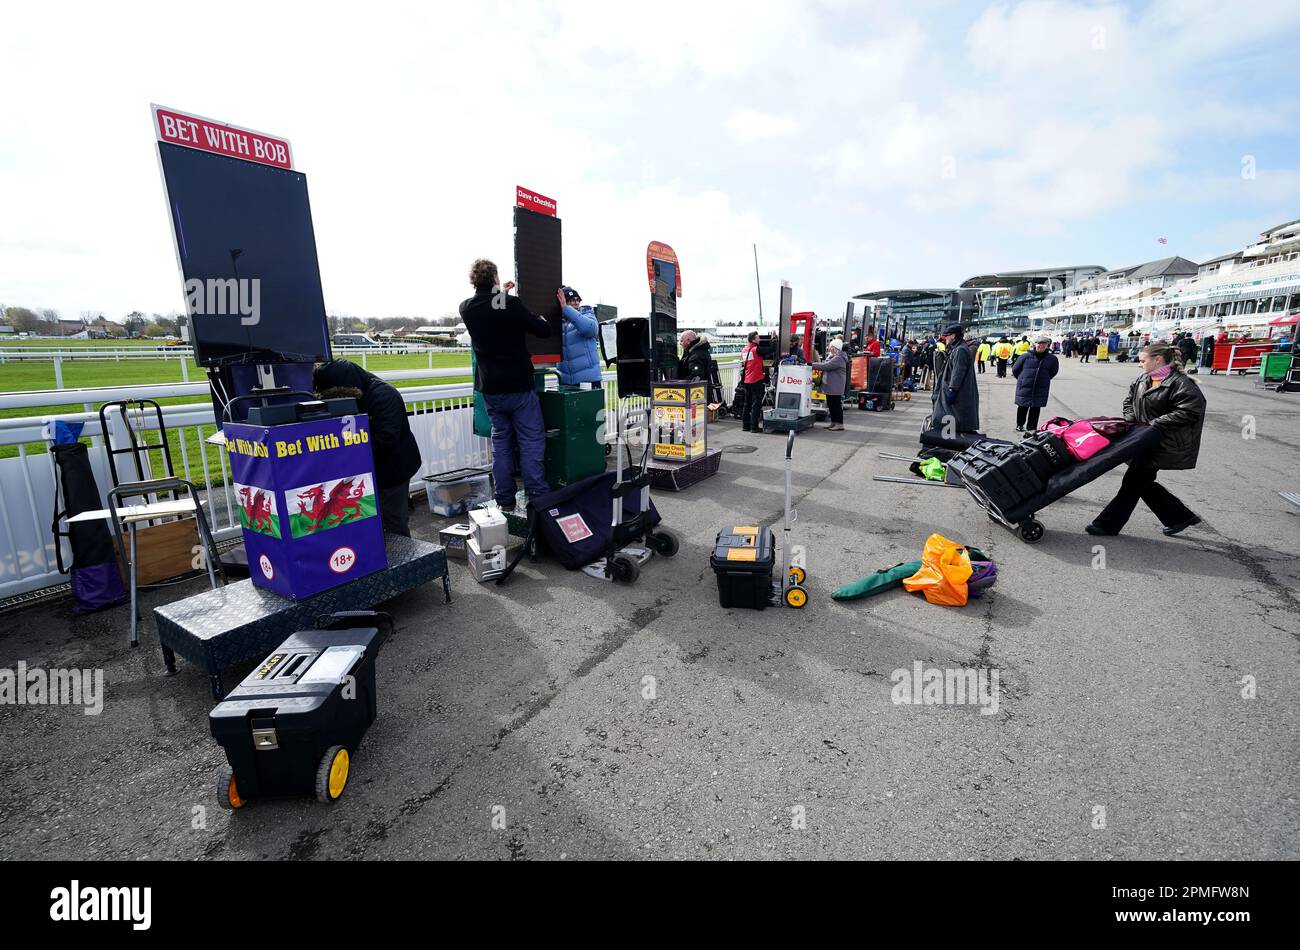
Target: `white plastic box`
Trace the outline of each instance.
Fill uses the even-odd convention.
[[[476,540],[480,550],[485,552],[497,547],[507,547],[509,542],[509,531],[506,517],[495,504],[487,507],[471,509],[469,513],[473,529],[472,537]]]
[[[482,469],[461,469],[425,477],[426,494],[431,512],[436,515],[447,516],[463,515],[472,508],[489,501],[493,498],[490,473]]]

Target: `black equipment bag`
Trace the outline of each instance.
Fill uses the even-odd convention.
[[[1069,453],[1063,440],[1051,432],[1039,431],[1027,434],[1020,444],[1030,454],[1030,463],[1044,481],[1056,472],[1073,463],[1074,459]]]
[[[626,531],[616,530],[611,524],[616,473],[611,471],[592,476],[531,500],[528,513],[530,538],[535,537],[565,569],[576,570],[593,563],[624,542],[619,536]],[[639,489],[623,495],[621,527],[633,524],[641,512]],[[644,529],[656,527],[661,519],[651,499]],[[527,542],[496,583],[502,584],[508,577],[529,544]]]
[[[873,393],[892,394],[895,375],[895,363],[892,358],[884,357],[871,357],[868,366],[868,373],[867,390]]]
[[[71,573],[71,584],[78,613],[91,612],[124,603],[127,597],[122,580],[111,530],[106,520],[70,523],[66,531],[60,530],[60,520],[88,511],[98,510],[104,507],[90,462],[87,445],[80,442],[52,444],[51,451],[57,471],[52,529],[57,563],[60,573]],[[72,565],[64,566],[62,540],[68,538],[72,552]],[[64,503],[60,509],[60,494]]]
[[[1043,492],[1044,482],[1033,470],[1019,446],[985,440],[977,443],[951,460],[949,467],[961,478],[963,483],[975,486],[991,505],[1002,511],[1014,508]]]

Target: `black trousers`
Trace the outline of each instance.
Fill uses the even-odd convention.
[[[842,395],[831,395],[827,394],[826,398],[831,424],[842,424],[844,419],[843,408],[843,399]]]
[[[1119,532],[1131,517],[1139,500],[1145,503],[1167,528],[1193,518],[1193,513],[1178,499],[1156,481],[1158,469],[1139,463],[1131,463],[1124,476],[1119,492],[1094,520],[1096,526],[1109,532]]]
[[[743,424],[743,428],[757,431],[761,429],[762,421],[762,408],[766,385],[763,379],[753,383],[745,383],[747,398]]]
[[[1001,358],[997,358],[997,375],[1001,378],[1005,378],[1008,364],[1008,360]]]
[[[383,532],[410,537],[409,522],[410,506],[409,487],[405,482],[399,485],[378,489],[377,499]]]
[[[1017,405],[1017,427],[1032,430],[1036,430],[1038,427],[1041,408]]]
[[[986,365],[985,361],[981,360],[977,362],[977,371],[982,374],[986,372]]]

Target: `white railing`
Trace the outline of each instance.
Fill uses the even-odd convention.
[[[59,350],[45,350],[22,347],[0,348],[0,365],[9,362],[47,362],[52,364],[54,389],[64,389],[63,363],[83,361],[117,362],[148,359],[153,360],[176,361],[182,382],[189,382],[193,352],[191,347],[159,348],[145,346],[116,349],[74,348]],[[379,347],[335,347],[332,351],[335,357],[360,357],[361,367],[368,369],[368,357],[398,355],[427,355],[428,370],[432,371],[434,354],[443,353],[467,354],[467,348],[453,348],[418,345],[402,345]],[[468,374],[468,363],[460,374]],[[203,378],[200,370],[196,375]]]
[[[56,402],[81,411],[0,419],[0,446],[16,447],[16,457],[0,459],[0,599],[63,583],[67,577],[58,572],[51,526],[55,494],[53,460],[45,449],[47,422],[55,418],[71,424],[84,423],[83,438],[89,438],[91,463],[101,495],[112,484],[97,409],[100,404],[130,398],[158,399],[209,395],[206,383],[177,384],[0,394],[0,409],[44,408]],[[464,467],[490,467],[491,441],[473,434],[473,391],[467,381],[401,387],[423,462],[411,485],[420,486],[424,476]],[[178,437],[171,461],[177,475],[197,485],[215,535],[219,541],[239,534],[225,448],[205,441],[217,431],[211,401],[161,406],[168,435]],[[617,399],[614,373],[606,373],[603,385],[608,420],[646,411],[647,399]],[[390,381],[467,376],[467,368],[436,370],[404,370],[376,374]],[[143,441],[158,443],[156,417],[151,412],[132,415],[131,424]],[[721,365],[722,390],[727,397],[735,390],[738,362]],[[128,445],[117,414],[111,414],[109,437],[115,448]],[[124,479],[136,477],[128,454],[118,461]],[[606,423],[606,440],[612,443],[616,428]],[[161,454],[156,451],[146,463],[161,464]],[[65,549],[65,563],[70,562],[70,553]]]
[[[194,351],[191,345],[174,346],[145,344],[129,346],[61,346],[54,345],[48,347],[26,346],[0,346],[0,361],[49,360],[59,357],[68,360],[112,360],[117,362],[134,359],[193,359]],[[467,347],[449,347],[418,343],[403,343],[372,346],[331,346],[331,353],[336,356],[377,355],[406,355],[430,352],[469,352]]]

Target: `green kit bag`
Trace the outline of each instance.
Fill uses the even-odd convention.
[[[870,575],[841,587],[831,595],[835,601],[846,601],[866,598],[886,591],[901,588],[904,579],[913,575],[921,569],[922,561],[916,560],[881,569]]]

